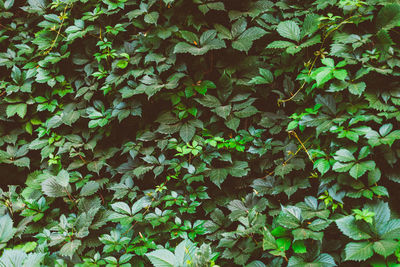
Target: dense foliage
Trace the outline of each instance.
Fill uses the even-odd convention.
[[[0,194],[0,266],[217,266],[400,266],[400,239],[400,167],[400,110],[400,2],[396,0],[142,0],[0,0],[0,171],[2,180]]]

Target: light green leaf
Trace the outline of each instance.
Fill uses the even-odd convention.
[[[144,20],[146,23],[153,24],[157,24],[158,19],[159,17],[159,13],[155,11],[149,13],[144,16]]]
[[[196,130],[194,126],[188,123],[184,123],[181,127],[179,132],[180,136],[185,143],[189,143],[192,139],[195,134]]]
[[[215,108],[214,111],[217,115],[225,119],[230,115],[232,108],[232,106],[230,105],[226,105],[224,106],[220,106]]]
[[[343,69],[339,69],[341,70],[333,70],[333,76],[337,79],[342,81],[346,80],[345,79],[348,75],[347,70]]]
[[[66,256],[72,258],[72,257],[81,244],[81,240],[78,240],[76,239],[63,245],[60,250],[60,254],[64,256]]]
[[[344,149],[339,149],[335,154],[334,159],[343,162],[348,162],[355,161],[356,159],[353,155],[349,150],[342,148]]]
[[[267,48],[276,49],[281,49],[286,48],[292,46],[296,45],[295,44],[291,42],[287,41],[274,41],[270,43],[269,43],[267,47]]]
[[[318,27],[320,22],[319,20],[320,16],[316,14],[311,14],[313,13],[306,15],[304,22],[302,26],[301,33],[301,38],[303,38],[307,35],[313,34],[314,32],[318,30]]]
[[[6,245],[4,243],[8,242],[13,237],[16,230],[17,229],[13,229],[13,222],[11,218],[10,218],[8,214],[5,215],[1,216],[0,221],[0,250],[1,248]]]
[[[316,70],[317,73],[315,77],[317,84],[317,86],[319,86],[325,83],[331,79],[332,77],[332,70],[328,67],[322,67]]]
[[[346,261],[350,260],[357,261],[364,261],[372,257],[373,253],[373,243],[369,242],[362,242],[358,243],[353,242],[346,244],[345,251],[346,256],[345,259]]]
[[[111,208],[115,211],[119,213],[125,214],[127,215],[131,215],[131,209],[128,204],[127,204],[124,202],[118,202],[111,204]]]
[[[375,252],[385,257],[385,258],[390,255],[394,253],[399,246],[399,242],[394,240],[378,240],[380,241],[376,241],[373,245],[373,248]]]
[[[83,186],[80,192],[80,195],[83,196],[89,196],[94,194],[99,188],[100,187],[98,182],[93,181],[89,181]]]
[[[345,216],[335,221],[336,224],[341,232],[347,236],[355,240],[363,240],[371,238],[370,234],[367,233],[361,230],[357,225],[354,216]]]
[[[400,235],[400,219],[392,219],[383,225],[379,225],[378,230],[379,228],[380,236],[383,239],[399,239]]]
[[[297,253],[301,254],[306,253],[307,253],[307,249],[305,245],[303,240],[297,240],[293,242],[292,247],[294,252]]]
[[[19,103],[21,104],[11,104],[7,106],[6,111],[7,117],[11,117],[15,115],[16,114],[18,114],[19,117],[24,118],[27,112],[27,104],[23,103]]]
[[[277,247],[276,241],[275,238],[267,228],[263,228],[263,249],[265,250],[272,249],[276,249]]]
[[[158,250],[148,253],[145,254],[153,265],[155,266],[153,267],[174,267],[178,266],[174,254],[168,250],[164,249],[158,249]]]
[[[278,33],[283,37],[287,38],[294,41],[299,42],[300,40],[300,29],[296,22],[292,21],[285,21],[279,23],[277,29]]]
[[[358,83],[349,83],[348,90],[349,88],[350,93],[354,94],[355,95],[361,96],[361,95],[364,91],[366,87],[366,86],[365,82],[360,82]]]
[[[44,194],[50,197],[63,197],[68,195],[70,189],[68,188],[70,187],[65,187],[59,184],[55,178],[51,177],[42,182],[42,190]]]
[[[322,158],[321,159],[317,159],[314,163],[314,169],[317,168],[319,172],[323,175],[330,169],[330,165],[329,160]]]

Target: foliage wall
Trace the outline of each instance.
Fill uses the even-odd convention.
[[[302,0],[142,0],[30,0],[24,1],[0,0],[0,165],[1,185],[0,232],[1,266],[246,266],[399,266],[400,212],[400,145],[400,110],[400,4],[398,0]]]

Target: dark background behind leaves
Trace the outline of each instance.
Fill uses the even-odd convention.
[[[151,0],[141,1],[119,0],[30,0],[26,1],[0,0],[0,172],[2,176],[0,200],[0,247],[3,251],[0,261],[4,266],[150,266],[292,266],[396,266],[400,259],[399,181],[399,126],[400,114],[399,47],[400,5],[398,1],[353,0],[327,1],[266,1]]]

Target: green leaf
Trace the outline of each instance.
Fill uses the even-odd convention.
[[[346,149],[341,149],[337,151],[336,152],[334,158],[336,160],[344,162],[348,162],[355,161],[356,159],[350,151]]]
[[[5,215],[1,216],[0,221],[0,250],[1,248],[6,245],[4,243],[8,242],[13,237],[16,230],[17,229],[13,229],[13,222],[11,218],[10,218],[8,214]]]
[[[253,261],[245,266],[246,267],[266,267],[266,266],[263,262],[256,260],[257,261]]]
[[[302,26],[301,33],[301,38],[303,38],[307,35],[313,34],[314,32],[318,30],[318,27],[320,22],[319,20],[320,16],[316,14],[308,14],[305,18],[304,22]]]
[[[23,103],[19,103],[21,104],[12,104],[7,106],[6,111],[7,117],[11,117],[15,115],[16,114],[18,114],[19,117],[24,118],[27,112],[27,104]]]
[[[210,180],[219,187],[220,187],[221,183],[227,178],[228,172],[227,170],[222,168],[217,168],[219,169],[213,169],[211,170],[209,176],[210,174]]]
[[[354,243],[356,242],[351,242],[346,245],[345,250],[345,255],[346,255],[345,259],[346,261],[350,260],[357,261],[364,261],[372,257],[373,253],[373,244],[375,243],[366,242]]]
[[[72,257],[81,244],[81,240],[74,240],[72,241],[67,243],[62,246],[60,250],[60,254],[64,256],[66,256],[72,258]]]
[[[374,203],[369,203],[365,205],[365,208],[375,213],[374,221],[374,225],[378,226],[382,226],[386,224],[389,221],[390,217],[390,209],[388,203],[386,203],[382,201],[378,201]]]
[[[354,216],[345,216],[335,221],[335,222],[342,233],[351,238],[355,240],[363,240],[371,238],[370,234],[369,234],[361,230],[356,223]]]
[[[357,179],[363,175],[364,175],[367,170],[372,170],[374,169],[376,165],[374,161],[366,161],[359,163],[355,163],[350,170],[349,174],[354,178]]]
[[[295,44],[291,42],[287,41],[274,41],[270,43],[269,43],[267,47],[267,48],[276,49],[281,49],[286,48],[292,46],[296,45]]]
[[[159,13],[155,11],[149,13],[144,16],[144,20],[146,23],[153,24],[157,24],[158,19],[159,17]]]
[[[89,196],[94,194],[100,188],[99,183],[98,183],[94,181],[89,181],[83,186],[80,192],[80,195],[83,196]]]
[[[227,168],[229,174],[235,177],[242,177],[246,175],[247,175],[248,171],[248,163],[245,161],[235,161],[231,167]]]
[[[224,119],[225,119],[230,115],[232,108],[232,106],[230,105],[226,105],[224,106],[220,106],[215,108],[214,111],[216,114]]]
[[[321,159],[317,159],[314,163],[314,169],[317,168],[319,172],[323,175],[330,169],[330,165],[329,160],[322,158]]]
[[[328,81],[332,78],[332,71],[330,68],[326,67],[322,67],[318,69],[317,68],[316,73],[317,73],[315,77],[317,83],[317,87],[318,86],[322,85]]]
[[[377,29],[384,29],[388,30],[394,27],[399,26],[400,16],[400,5],[398,4],[387,4],[382,7],[377,16],[377,21],[376,23]]]
[[[115,211],[119,213],[125,214],[127,215],[131,215],[131,209],[128,204],[127,204],[124,202],[118,202],[111,204],[111,208]]]
[[[338,172],[346,172],[350,170],[353,166],[354,164],[353,162],[347,163],[335,162],[332,167],[332,170]]]
[[[354,94],[355,95],[361,96],[361,95],[364,91],[366,87],[366,83],[364,82],[360,82],[358,83],[349,83],[348,90],[349,88],[350,93]]]
[[[279,238],[276,240],[276,244],[279,250],[282,251],[287,251],[290,247],[291,243],[291,239],[287,237],[282,237],[284,238]]]
[[[196,130],[194,126],[189,123],[184,123],[181,127],[179,132],[180,136],[185,143],[189,143],[191,141],[195,134]]]
[[[221,104],[219,100],[214,96],[208,94],[201,98],[196,98],[195,100],[202,105],[209,108],[215,108],[221,106]]]
[[[277,249],[277,246],[276,241],[274,237],[271,233],[267,228],[263,228],[263,249],[266,250],[273,249]]]
[[[257,108],[251,105],[250,105],[239,111],[234,112],[234,115],[239,118],[245,118],[250,117],[258,113],[258,112]]]
[[[62,197],[67,196],[70,190],[69,188],[58,183],[58,182],[55,178],[51,177],[42,182],[42,190],[44,194],[50,197]]]
[[[299,227],[301,223],[301,212],[300,208],[293,206],[290,206],[282,208],[282,212],[279,215],[276,222],[286,228],[293,229]]]
[[[380,237],[383,239],[398,239],[400,236],[400,219],[392,219],[383,225],[379,225],[379,229]]]
[[[333,72],[333,76],[337,79],[339,80],[344,81],[345,79],[348,75],[347,70],[343,69],[339,69],[341,70],[334,70]]]
[[[292,247],[294,252],[297,253],[301,254],[306,253],[307,253],[307,249],[305,245],[303,240],[297,240],[293,242]]]
[[[385,258],[394,253],[399,246],[399,242],[394,240],[378,240],[380,241],[376,241],[373,245],[373,248],[375,252],[385,257]]]
[[[251,27],[241,34],[238,39],[232,42],[232,47],[240,51],[248,52],[252,45],[254,41],[260,38],[266,34],[266,31],[259,27]]]
[[[285,21],[279,23],[277,29],[278,33],[283,37],[287,38],[294,41],[299,42],[300,40],[300,29],[296,22],[292,21]]]

